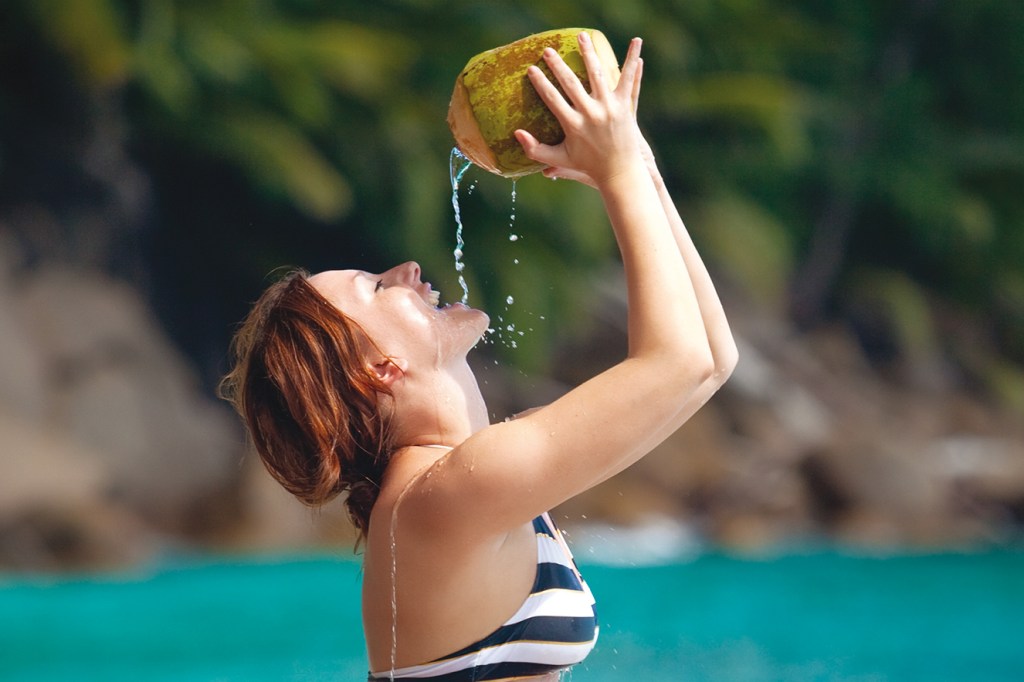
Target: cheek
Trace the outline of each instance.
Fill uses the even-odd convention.
[[[400,338],[403,345],[414,347],[424,344],[432,344],[437,338],[443,326],[443,322],[436,314],[410,302],[402,306],[394,321],[381,325],[385,328],[383,333],[389,334],[394,338]]]

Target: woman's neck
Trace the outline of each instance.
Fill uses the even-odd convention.
[[[420,444],[458,445],[489,423],[488,412],[476,379],[467,362],[459,365],[418,375],[412,371],[395,390],[395,407],[394,422],[396,441],[399,447]]]

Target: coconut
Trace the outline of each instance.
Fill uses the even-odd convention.
[[[594,29],[564,28],[535,34],[477,55],[470,60],[457,78],[448,113],[448,123],[460,151],[473,163],[495,174],[512,178],[540,171],[544,166],[527,158],[513,133],[517,129],[527,130],[543,143],[553,145],[562,141],[564,134],[559,123],[538,95],[526,74],[529,65],[536,65],[558,86],[542,57],[545,48],[552,47],[576,74],[589,93],[590,87],[585,65],[578,44],[578,33],[588,31],[611,88],[618,82],[619,68],[614,52],[603,33]]]

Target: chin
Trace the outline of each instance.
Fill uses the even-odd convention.
[[[490,324],[490,319],[488,315],[482,311],[477,309],[467,308],[468,317],[467,326],[471,327],[474,333],[473,344],[475,345],[486,333]]]
[[[464,355],[477,345],[488,329],[490,321],[489,315],[480,310],[469,307],[461,303],[453,303],[441,309],[447,321],[443,325],[443,337],[442,346],[446,346],[456,355]]]

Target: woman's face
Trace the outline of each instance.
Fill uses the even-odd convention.
[[[476,343],[486,330],[489,320],[486,314],[459,303],[438,307],[439,296],[428,283],[422,282],[420,267],[414,262],[407,262],[379,274],[355,270],[339,270],[322,272],[310,277],[309,282],[330,302],[360,325],[386,356],[403,358],[413,363],[428,363],[438,366],[450,358],[464,356]]]

